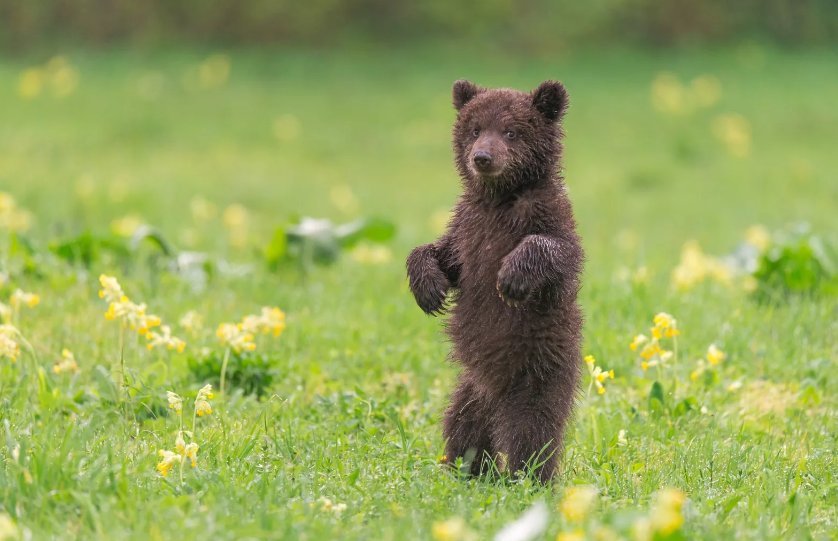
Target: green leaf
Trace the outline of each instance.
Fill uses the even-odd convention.
[[[142,242],[148,241],[159,249],[165,256],[170,257],[176,255],[177,251],[173,246],[162,234],[159,230],[147,225],[143,225],[138,227],[132,236],[129,244],[132,251],[136,251]]]
[[[274,232],[270,241],[263,251],[264,258],[270,269],[275,270],[281,261],[287,254],[288,242],[286,231],[284,227],[277,227]]]
[[[663,387],[661,383],[657,381],[652,384],[649,395],[650,408],[655,400],[662,406],[664,405],[664,391]]]
[[[351,247],[363,240],[367,240],[371,242],[380,243],[386,242],[390,240],[394,237],[396,229],[393,223],[380,218],[370,218],[366,219],[360,219],[340,226],[336,228],[336,235],[339,242],[343,247]]]

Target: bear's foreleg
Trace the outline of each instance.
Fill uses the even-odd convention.
[[[430,315],[440,314],[444,311],[446,295],[451,285],[448,278],[440,267],[434,244],[425,244],[414,249],[408,257],[406,262],[409,285],[417,303],[423,311]]]
[[[572,294],[581,265],[581,253],[577,244],[569,240],[561,240],[550,236],[533,234],[526,236],[503,260],[498,274],[496,287],[503,300],[509,304],[517,304],[528,300],[549,288],[554,290],[567,289],[566,294]]]

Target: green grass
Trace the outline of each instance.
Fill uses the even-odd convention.
[[[0,263],[11,272],[3,296],[18,287],[41,294],[42,304],[21,314],[19,326],[39,358],[0,359],[0,412],[7,444],[0,454],[0,509],[35,538],[431,539],[432,524],[458,515],[485,540],[539,499],[552,510],[545,540],[572,528],[556,509],[567,485],[594,484],[601,497],[585,528],[606,524],[627,538],[633,518],[646,513],[652,493],[667,486],[686,492],[684,537],[698,539],[828,539],[836,534],[836,306],[834,298],[794,299],[780,306],[757,305],[742,288],[707,282],[685,292],[673,290],[669,277],[685,240],[696,239],[711,254],[733,251],[748,226],[759,223],[772,230],[803,220],[825,235],[838,231],[836,157],[838,75],[834,51],[785,52],[752,47],[706,52],[567,54],[550,60],[431,50],[358,53],[232,51],[230,80],[218,87],[189,91],[182,78],[209,53],[68,53],[81,82],[69,97],[22,100],[17,94],[18,75],[33,62],[0,59],[0,190],[10,193],[36,218],[28,236],[39,250],[39,272],[21,272],[19,261],[5,252]],[[561,78],[569,88],[565,172],[588,258],[581,299],[586,316],[585,350],[617,374],[606,394],[581,397],[560,477],[547,489],[524,479],[464,480],[436,465],[443,448],[439,419],[456,374],[437,320],[423,316],[406,287],[402,262],[410,249],[438,235],[432,217],[450,208],[459,190],[450,152],[450,83],[462,76],[486,85],[532,88],[545,78]],[[216,413],[198,421],[198,468],[162,479],[155,470],[158,448],[173,449],[177,420],[165,407],[166,389],[191,397],[204,383],[187,370],[187,360],[205,346],[222,353],[212,333],[219,322],[236,320],[264,305],[278,305],[288,313],[288,328],[278,340],[260,338],[259,348],[277,374],[262,400],[234,391],[213,400]],[[88,230],[105,233],[113,219],[136,213],[179,246],[248,266],[243,274],[217,274],[203,292],[167,272],[154,278],[142,258],[125,267],[106,258],[88,271],[58,263],[46,255],[49,242]],[[391,262],[368,266],[348,257],[302,276],[292,267],[268,273],[259,252],[273,231],[297,214],[342,220],[378,215],[397,224]],[[128,409],[112,400],[118,363],[118,326],[104,319],[96,278],[100,272],[117,275],[129,294],[173,324],[190,308],[204,315],[206,329],[195,337],[174,326],[190,343],[184,355],[148,352],[133,339],[127,340],[126,363],[137,385]],[[644,374],[627,344],[660,310],[675,314],[682,330],[677,363],[663,372],[667,407],[691,396],[695,407],[681,414],[650,410],[648,396],[654,373]],[[686,82],[707,73],[721,81],[721,99],[711,107],[680,116],[657,113],[650,102],[651,81],[664,70]],[[224,208],[235,202],[247,207],[250,226],[244,247],[232,246],[220,218],[196,223],[189,208],[196,195]],[[713,133],[713,119],[721,113],[739,113],[749,121],[753,144],[746,158],[732,157]],[[727,353],[714,384],[693,383],[688,376],[713,341]],[[74,351],[82,369],[77,377],[53,375],[48,368],[64,346]],[[274,135],[274,119],[291,114],[299,124],[296,136],[281,141]],[[617,279],[621,268],[648,267],[649,283],[634,285]],[[349,186],[359,206],[336,205],[329,194],[334,186]],[[347,505],[341,514],[322,510],[320,497]],[[48,369],[40,393],[34,363]],[[627,432],[627,445],[616,442],[619,430]]]

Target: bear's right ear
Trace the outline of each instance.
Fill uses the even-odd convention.
[[[455,82],[453,88],[453,104],[458,111],[479,93],[484,90],[471,82],[463,79],[462,79]]]

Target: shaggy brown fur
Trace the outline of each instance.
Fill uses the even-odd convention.
[[[581,365],[580,349],[582,318],[577,299],[583,255],[570,204],[559,171],[562,131],[559,124],[569,102],[563,85],[548,80],[530,94],[506,89],[484,89],[466,81],[457,81],[453,88],[454,104],[459,113],[452,133],[456,162],[464,187],[446,233],[434,243],[416,247],[406,260],[410,286],[419,306],[430,315],[446,311],[446,295],[452,290],[453,314],[446,327],[453,343],[452,358],[464,366],[444,419],[447,461],[463,457],[472,474],[486,473],[490,460],[506,461],[509,471],[528,470],[545,482],[554,475],[564,431],[575,401]]]

